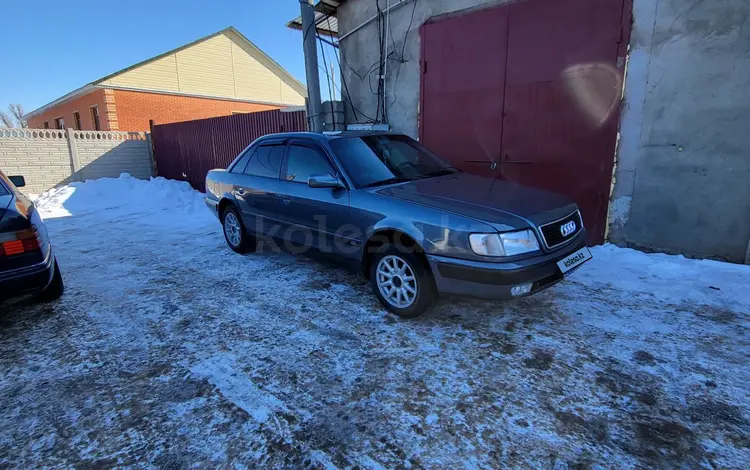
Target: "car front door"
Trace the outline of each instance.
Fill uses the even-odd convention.
[[[275,142],[264,142],[248,150],[249,154],[246,160],[244,156],[232,170],[233,173],[242,173],[235,178],[233,194],[240,208],[242,218],[246,228],[252,232],[262,234],[272,234],[276,221],[277,196],[279,183],[279,174],[286,145],[282,140]]]
[[[351,219],[349,188],[322,188],[310,187],[308,182],[311,175],[329,174],[337,177],[343,182],[340,171],[328,154],[321,146],[314,142],[305,140],[293,140],[289,143],[282,171],[282,177],[279,184],[279,215],[286,224],[285,237],[296,245],[311,246],[327,253],[343,255],[356,250],[348,249],[362,242],[352,235],[353,230],[347,230],[347,224]]]

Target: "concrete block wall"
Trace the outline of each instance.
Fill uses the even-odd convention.
[[[71,176],[72,169],[68,143],[65,130],[40,130],[33,133],[27,130],[0,129],[0,169],[7,175],[21,175],[25,177],[27,185],[24,191],[30,194],[38,194],[52,187]]]
[[[614,189],[610,206],[610,240],[623,245],[694,256],[750,263],[750,161],[747,148],[747,135],[750,123],[750,3],[746,0],[724,0],[720,2],[704,2],[692,0],[635,0],[619,151],[617,157]]]
[[[344,103],[341,101],[325,101],[322,103],[322,107],[324,114],[323,123],[324,131],[338,131],[346,129],[345,122]]]
[[[27,185],[23,190],[26,194],[38,194],[62,184],[104,177],[117,177],[125,171],[136,177],[145,179],[153,175],[153,159],[151,153],[150,134],[108,131],[85,131],[38,129],[0,129],[0,169],[8,175],[21,175],[25,177]]]
[[[110,132],[103,133],[87,132],[74,132],[75,144],[77,152],[79,170],[77,171],[78,179],[82,180],[109,177],[117,177],[125,171],[138,178],[147,179],[153,174],[150,153],[150,141],[145,133],[132,133]],[[100,134],[104,134],[104,138],[100,138]]]

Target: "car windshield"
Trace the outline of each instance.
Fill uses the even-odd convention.
[[[357,187],[366,187],[438,176],[451,173],[458,170],[454,168],[413,139],[404,135],[385,135],[380,135],[334,138],[330,143],[340,162],[351,179]]]

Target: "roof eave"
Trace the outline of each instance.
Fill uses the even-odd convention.
[[[94,83],[89,83],[61,97],[38,108],[22,116],[22,120],[27,120],[31,117],[41,114],[54,107],[64,102],[74,98],[82,96],[91,92],[98,88]]]

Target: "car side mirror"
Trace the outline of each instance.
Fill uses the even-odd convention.
[[[14,184],[12,185],[16,186],[18,188],[24,187],[26,185],[24,176],[16,175],[18,176],[11,176],[7,178]]]
[[[344,184],[342,182],[339,178],[329,174],[318,174],[314,175],[311,175],[308,180],[308,186],[312,188],[344,188]]]

